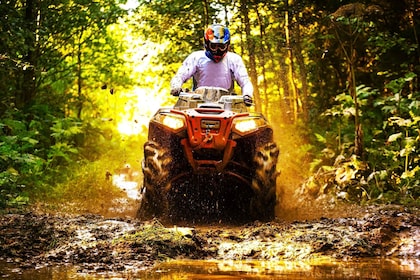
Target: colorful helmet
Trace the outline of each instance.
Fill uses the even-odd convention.
[[[230,42],[230,33],[228,28],[217,24],[213,24],[206,29],[204,33],[204,43],[206,51],[206,55],[216,63],[220,61],[227,53]]]

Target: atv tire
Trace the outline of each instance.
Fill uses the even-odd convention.
[[[255,170],[255,174],[252,181],[252,186],[255,192],[250,204],[250,211],[251,217],[255,220],[268,221],[273,220],[275,216],[276,194],[276,179],[279,174],[276,169],[276,166],[279,154],[279,149],[275,143],[271,142],[257,148],[254,158]]]
[[[171,157],[169,151],[153,141],[147,141],[144,146],[144,159],[142,163],[142,167],[144,176],[143,186],[141,190],[140,204],[137,217],[143,220],[162,216],[166,214],[168,210],[168,204],[165,192],[165,188],[168,183],[170,172]]]

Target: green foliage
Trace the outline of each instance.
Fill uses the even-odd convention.
[[[0,10],[5,16],[0,19],[0,34],[2,38],[0,45],[0,90],[2,94],[0,98],[0,208],[27,204],[29,197],[37,193],[48,193],[54,185],[69,178],[73,168],[85,158],[97,158],[100,150],[104,150],[105,141],[100,141],[108,128],[100,122],[91,121],[83,121],[81,112],[84,106],[91,111],[87,115],[96,114],[97,106],[89,107],[85,105],[96,101],[94,97],[84,93],[84,89],[91,91],[102,84],[111,82],[114,87],[121,83],[128,83],[125,75],[120,79],[113,77],[123,61],[114,54],[122,52],[120,40],[112,37],[108,28],[127,12],[119,6],[119,1],[110,0],[101,2],[77,1],[63,1],[59,3],[52,1],[42,1],[35,5],[27,5],[27,1],[8,1],[0,3]]]
[[[9,119],[0,120],[0,208],[18,206],[25,204],[28,200],[28,189],[37,186],[33,179],[41,175],[43,170],[44,160],[32,152],[37,145],[38,141],[36,135],[33,131],[26,131],[24,122]]]
[[[404,89],[407,85],[415,76],[413,73],[409,73],[403,77],[393,80],[387,86],[393,93],[377,101],[376,105],[381,107],[385,117],[387,118],[383,123],[383,136],[382,140],[385,140],[385,146],[378,147],[379,156],[374,154],[375,151],[370,151],[379,159],[374,169],[386,170],[388,175],[383,187],[385,194],[389,190],[396,192],[399,195],[394,199],[401,202],[402,201],[416,200],[419,196],[420,192],[420,172],[419,165],[420,159],[419,155],[420,145],[420,132],[419,128],[420,114],[419,100],[420,92],[404,94]]]
[[[361,164],[355,164],[361,159],[355,160],[352,156],[353,139],[352,130],[342,129],[342,127],[348,128],[352,122],[348,120],[353,116],[354,110],[352,100],[346,94],[336,95],[337,104],[323,114],[331,120],[331,128],[339,140],[336,146],[334,141],[328,141],[326,137],[332,133],[315,135],[318,142],[324,145],[324,151],[330,151],[327,161],[319,159],[314,161],[314,166],[325,168],[325,164],[331,166],[327,172],[333,171],[335,178],[330,187],[337,194],[346,192],[346,199],[365,202],[408,203],[417,203],[420,192],[420,177],[419,158],[420,141],[418,92],[406,94],[403,93],[410,81],[416,76],[411,72],[403,77],[390,81],[387,87],[392,91],[386,94],[379,95],[379,91],[365,86],[359,86],[357,92],[360,103],[360,110],[365,127],[364,131],[367,162],[368,166]],[[351,158],[354,160],[344,160]]]
[[[139,144],[145,141],[140,137],[133,137],[125,140],[117,137],[118,133],[113,132],[108,123],[99,121],[87,123],[73,118],[56,118],[47,113],[50,119],[42,123],[35,118],[29,121],[22,121],[9,118],[0,120],[0,208],[19,207],[35,200],[65,200],[70,198],[81,201],[91,195],[104,200],[112,195],[116,197],[120,194],[110,185],[110,181],[105,181],[105,174],[109,169],[112,173],[117,167],[131,161],[133,168],[140,169],[139,163],[140,151]],[[22,117],[21,113],[11,117]]]
[[[51,128],[51,136],[54,140],[52,145],[50,146],[49,151],[47,157],[47,167],[56,167],[60,166],[62,168],[77,159],[78,151],[76,147],[76,136],[82,135],[83,131],[81,127],[81,122],[77,120],[70,118],[66,118],[62,119],[58,119],[53,122],[53,126]],[[57,167],[57,171],[60,171]]]
[[[123,195],[122,191],[112,184],[112,180],[106,178],[106,172],[117,162],[113,162],[103,159],[95,162],[84,161],[74,162],[68,167],[72,172],[67,174],[66,180],[61,180],[60,182],[56,182],[48,192],[38,192],[33,195],[34,200],[43,204],[54,211],[59,204],[59,211],[65,211],[73,213],[104,213],[108,210],[107,207],[112,207],[112,201],[122,197]]]
[[[14,98],[13,104],[21,108],[32,102],[43,91],[57,90],[68,91],[69,87],[79,76],[76,70],[81,60],[88,65],[84,60],[84,55],[86,51],[81,49],[87,47],[94,52],[102,49],[103,44],[98,44],[102,38],[106,38],[107,26],[115,22],[127,12],[119,6],[119,1],[110,0],[98,2],[86,1],[63,1],[59,3],[49,0],[40,2],[36,6],[21,0],[1,2],[0,8],[7,17],[0,18],[0,34],[3,39],[0,45],[0,52],[1,78],[0,89],[4,94],[5,100]],[[11,102],[2,102],[5,107],[11,106]],[[87,59],[93,59],[91,54]]]

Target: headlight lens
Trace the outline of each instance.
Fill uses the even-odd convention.
[[[266,125],[266,123],[265,119],[261,118],[238,118],[234,120],[234,128],[238,133],[243,134],[251,132],[262,126]]]
[[[163,124],[166,126],[175,130],[177,130],[183,127],[184,127],[184,118],[180,117],[176,117],[171,115],[166,115],[163,119]]]
[[[161,123],[165,126],[175,131],[180,129],[184,127],[185,125],[184,117],[180,115],[164,114],[158,114],[160,115],[156,116],[156,120]]]

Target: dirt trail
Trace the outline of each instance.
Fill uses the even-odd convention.
[[[419,210],[394,206],[360,208],[358,217],[339,217],[294,221],[278,220],[268,223],[255,223],[238,226],[221,225],[193,226],[162,225],[158,220],[144,222],[128,218],[107,218],[97,215],[81,215],[53,214],[33,212],[6,214],[0,215],[0,259],[15,264],[23,269],[30,268],[37,268],[49,265],[75,265],[82,272],[87,272],[143,270],[150,268],[158,262],[169,259],[260,260],[302,260],[318,257],[337,259],[375,257],[406,258],[420,260],[420,229]]]

